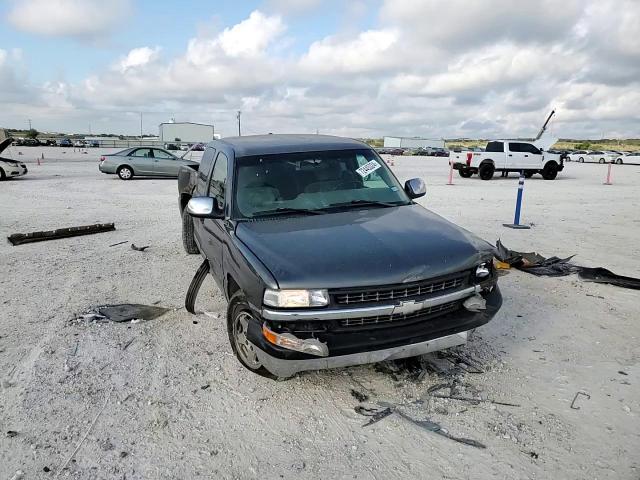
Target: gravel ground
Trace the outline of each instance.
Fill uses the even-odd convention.
[[[0,235],[101,222],[116,222],[117,231],[16,247],[0,242],[0,477],[105,479],[244,478],[445,478],[449,479],[494,478],[638,479],[640,475],[640,409],[639,292],[581,281],[575,276],[542,279],[513,270],[500,279],[505,305],[492,322],[480,329],[466,347],[422,359],[303,374],[284,382],[269,381],[244,370],[232,355],[224,322],[225,301],[209,278],[199,296],[200,315],[192,316],[182,309],[186,288],[201,259],[182,252],[175,180],[140,179],[124,182],[97,171],[98,148],[85,154],[59,149],[20,149],[31,170],[26,177],[0,183]],[[575,262],[588,266],[604,266],[622,275],[640,276],[640,166],[614,166],[613,186],[603,186],[607,166],[569,163],[556,181],[544,181],[538,176],[526,181],[522,222],[535,224],[530,231],[512,231],[501,226],[512,220],[517,183],[515,176],[487,181],[454,177],[455,186],[445,186],[448,173],[447,158],[396,157],[393,168],[402,181],[414,176],[424,177],[429,189],[421,204],[494,243],[498,238],[515,250],[535,250],[546,256],[576,254]],[[163,305],[173,310],[155,320],[122,324],[77,319],[93,306],[126,302]],[[367,418],[353,411],[357,405],[380,409],[392,404],[395,413],[366,428]],[[427,389],[440,384],[454,385],[457,395],[484,399],[478,403],[432,397]],[[476,440],[487,448],[466,445],[429,430],[411,420],[436,422],[451,435]],[[129,243],[151,246],[146,252],[131,251]],[[569,407],[578,390],[590,395],[577,398],[578,410]],[[352,389],[369,397],[361,402],[351,394]],[[43,151],[46,159],[39,167],[33,161]]]

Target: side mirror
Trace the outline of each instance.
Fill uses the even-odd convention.
[[[209,218],[220,219],[224,218],[224,213],[219,208],[217,200],[212,197],[203,197],[194,197],[190,199],[186,207],[187,213],[194,217],[201,218]]]
[[[405,188],[404,186],[405,191],[409,197],[413,199],[421,197],[426,194],[426,188],[425,184],[423,180],[419,178],[413,178],[405,182]]]

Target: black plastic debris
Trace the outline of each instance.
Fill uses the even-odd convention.
[[[98,308],[98,312],[105,317],[114,322],[123,322],[136,319],[152,320],[166,313],[170,309],[151,305],[133,304],[118,304],[116,305],[109,305]]]
[[[367,394],[358,391],[354,389],[351,389],[350,392],[353,397],[358,401],[360,402],[364,402],[368,400],[369,398]]]
[[[564,276],[577,273],[580,279],[593,282],[602,283],[607,283],[616,286],[633,289],[640,289],[640,278],[629,277],[618,275],[602,267],[593,268],[580,266],[571,262],[572,256],[566,258],[552,257],[546,258],[534,252],[520,252],[508,249],[498,239],[494,254],[497,259],[519,270],[539,276]]]
[[[205,259],[196,272],[193,278],[187,291],[185,302],[185,309],[190,313],[195,314],[195,303],[198,293],[203,282],[210,270],[209,261]]]
[[[83,226],[63,228],[49,231],[39,231],[23,234],[19,233],[13,234],[7,237],[10,243],[14,246],[29,243],[59,239],[105,232],[114,231],[115,227],[114,223],[107,223],[103,224],[96,224]]]
[[[143,252],[150,247],[150,245],[144,246],[139,247],[132,243],[131,245],[131,249],[137,251],[139,251]]]

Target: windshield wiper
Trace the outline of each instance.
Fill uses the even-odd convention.
[[[280,207],[275,209],[261,211],[253,213],[253,217],[257,217],[273,215],[288,214],[295,214],[316,215],[320,215],[326,212],[318,210],[307,209],[301,208],[296,208]]]
[[[394,207],[402,205],[405,205],[405,203],[393,203],[371,200],[351,200],[353,201],[329,204],[324,208],[334,208],[354,206],[369,206],[390,207]]]

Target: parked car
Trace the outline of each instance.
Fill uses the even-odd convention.
[[[194,151],[204,151],[205,149],[205,144],[201,143],[198,143],[193,146],[191,150]]]
[[[70,139],[66,138],[65,138],[58,140],[58,146],[63,147],[73,147],[73,144]]]
[[[0,157],[0,181],[10,178],[26,175],[28,172],[27,166],[22,162],[11,159]],[[3,132],[2,136],[4,138],[0,143],[0,155],[7,148],[12,145],[14,140],[10,137],[6,138]]]
[[[21,145],[24,146],[28,146],[32,147],[36,146],[40,146],[40,142],[37,139],[33,138],[26,138],[21,140]]]
[[[640,164],[640,151],[636,152],[632,152],[620,155],[615,158],[614,163],[619,164],[627,163],[630,164]]]
[[[535,144],[518,141],[506,140],[487,142],[486,151],[479,152],[473,151],[452,154],[450,161],[461,177],[468,178],[477,173],[482,180],[490,180],[496,171],[505,172],[517,172],[524,171],[527,178],[539,172],[547,180],[553,180],[564,167],[563,159],[560,155],[547,153],[538,148]]]
[[[165,149],[168,150],[175,151],[179,150],[179,149],[178,145],[172,143],[168,143],[166,144],[165,145]]]
[[[350,139],[320,135],[263,135],[227,138],[209,143],[200,164],[181,168],[178,180],[179,205],[182,218],[184,249],[189,253],[200,253],[208,262],[210,273],[228,301],[226,324],[232,349],[241,364],[253,372],[268,376],[287,377],[301,371],[338,367],[415,356],[465,343],[469,331],[488,322],[500,308],[502,301],[492,261],[492,246],[413,201],[425,194],[425,182],[415,177],[402,185],[376,152],[365,143]]]
[[[449,151],[443,148],[442,148],[437,147],[433,149],[431,153],[432,156],[441,157],[448,157],[449,155]]]
[[[111,174],[116,174],[123,180],[129,180],[135,176],[147,176],[170,177],[176,178],[180,167],[186,165],[197,166],[198,163],[178,157],[163,149],[151,147],[134,147],[112,154],[103,155],[100,159],[99,169],[102,173]]]
[[[97,140],[92,140],[88,142],[88,146],[91,148],[99,148],[100,146],[100,142]]]
[[[38,142],[40,146],[54,146],[56,145],[56,141],[53,139],[38,139]]]
[[[73,144],[74,147],[79,148],[85,148],[86,146],[86,142],[83,140],[76,140]]]
[[[398,155],[403,155],[405,150],[406,149],[393,147],[390,148],[388,147],[378,148],[377,150],[379,154],[385,154],[397,156]]]
[[[190,147],[190,144],[189,144],[184,143],[180,145],[179,149],[182,151],[188,151]]]

